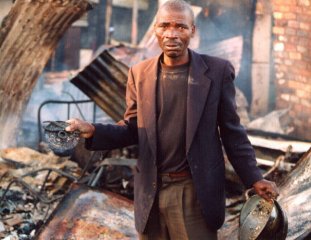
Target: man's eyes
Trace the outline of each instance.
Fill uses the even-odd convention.
[[[188,27],[186,26],[178,26],[178,29],[188,29]]]
[[[186,26],[181,25],[179,26],[174,27],[178,29],[180,30],[184,30],[189,28]],[[158,27],[166,29],[167,28],[171,26],[167,25],[158,25]]]

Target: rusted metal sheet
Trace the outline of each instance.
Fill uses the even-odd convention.
[[[134,224],[134,217],[133,202],[118,195],[107,191],[97,191],[85,186],[75,184],[70,191],[62,200],[58,206],[52,214],[44,227],[40,229],[35,239],[41,240],[50,239],[123,239],[138,239]]]
[[[282,206],[287,213],[288,216],[289,228],[287,240],[302,239],[311,239],[311,203],[310,205],[311,197],[311,146],[308,151],[303,155],[292,172],[288,174],[282,182],[279,187],[280,193],[279,201]],[[301,237],[307,235],[308,236],[303,238]]]
[[[110,54],[108,50],[105,50],[100,54],[86,67],[77,75],[70,81],[75,85],[96,103],[100,107],[113,119],[117,121],[118,120],[122,119],[125,109],[125,94],[128,70],[127,66],[121,62],[117,60]]]

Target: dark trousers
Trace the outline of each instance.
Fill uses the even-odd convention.
[[[158,198],[153,208],[147,224],[146,232],[143,234],[139,234],[139,239],[144,240],[217,240],[217,232],[210,229],[203,218],[199,204],[196,197],[192,180],[190,177],[172,178],[165,176],[162,179],[162,183],[159,191]]]

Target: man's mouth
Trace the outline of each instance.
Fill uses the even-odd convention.
[[[164,45],[167,50],[175,50],[179,48],[180,46],[177,44],[166,44]]]

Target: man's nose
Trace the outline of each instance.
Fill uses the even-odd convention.
[[[164,33],[164,37],[169,38],[177,38],[178,36],[178,31],[176,29],[172,28],[168,28]]]

